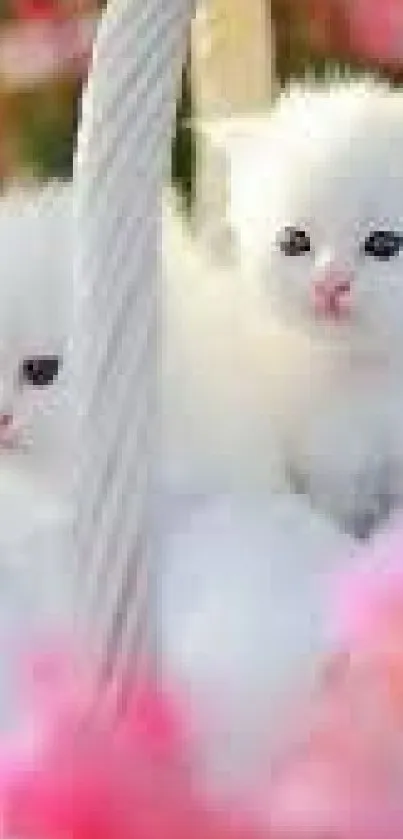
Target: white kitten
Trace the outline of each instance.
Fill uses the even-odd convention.
[[[49,625],[58,629],[73,617],[69,570],[71,557],[71,513],[68,501],[68,472],[71,468],[70,415],[65,365],[66,343],[70,336],[72,303],[71,188],[68,184],[52,184],[44,189],[32,188],[10,192],[0,199],[0,590],[0,726],[8,727],[14,716],[20,696],[12,679],[20,647],[34,642],[34,633],[50,638]]]
[[[188,447],[188,467],[174,477],[183,484],[194,479],[240,486],[276,485],[284,477],[349,530],[362,536],[395,505],[401,505],[403,486],[403,435],[401,428],[403,361],[403,156],[403,95],[373,81],[291,89],[269,116],[224,126],[224,139],[230,166],[229,220],[238,244],[240,271],[203,269],[203,257],[192,256],[196,265],[187,280],[169,273],[167,297],[176,300],[176,308],[168,306],[167,335],[172,337],[166,402],[171,416],[176,404],[182,412],[166,451]]]
[[[36,483],[51,476],[54,480],[68,461],[69,423],[67,413],[67,394],[65,387],[64,357],[71,324],[72,303],[71,194],[69,185],[55,183],[43,189],[12,191],[0,199],[0,250],[2,265],[0,288],[0,468],[2,473],[9,468],[14,475],[19,469],[27,476],[32,469],[32,478]]]
[[[0,563],[3,569],[21,565],[21,574],[28,574],[23,585],[27,586],[30,581],[38,596],[47,589],[43,578],[45,555],[54,552],[53,567],[57,568],[60,554],[66,555],[68,522],[70,516],[69,495],[70,485],[72,428],[65,358],[71,329],[72,307],[71,188],[69,184],[55,183],[43,188],[30,188],[9,192],[0,199],[0,251],[2,268],[0,282]],[[64,534],[62,539],[57,534],[60,527]],[[18,576],[12,584],[18,587]]]
[[[350,545],[332,521],[361,536],[388,512],[388,504],[401,504],[403,457],[402,409],[403,357],[403,252],[400,247],[403,230],[403,96],[369,83],[292,90],[269,117],[223,126],[231,170],[229,216],[238,246],[239,268],[216,266],[168,212],[165,219],[164,337],[162,356],[164,481],[169,490],[218,493],[183,510],[183,500],[174,503],[163,532],[159,608],[162,668],[192,695],[196,730],[206,738],[199,758],[214,784],[234,791],[259,761],[263,730],[280,749],[294,722],[328,648],[326,630],[329,576],[351,560]],[[330,515],[322,519],[308,503]],[[220,497],[220,491],[232,492],[232,498]],[[308,497],[292,496],[298,489]]]

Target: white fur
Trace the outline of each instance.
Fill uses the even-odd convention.
[[[56,382],[45,389],[34,389],[21,383],[18,374],[22,358],[34,355],[60,355],[65,361],[67,340],[70,334],[72,297],[71,190],[69,184],[53,184],[44,189],[32,188],[9,192],[0,201],[0,412],[11,411],[14,417],[14,448],[8,449],[0,444],[0,729],[6,734],[18,719],[19,703],[24,701],[18,671],[20,651],[34,651],[36,641],[41,644],[51,642],[52,636],[74,620],[71,580],[71,512],[68,501],[68,473],[71,468],[70,430],[71,426],[66,372],[63,368]]]
[[[261,759],[267,758],[268,743],[272,749],[282,748],[304,718],[303,708],[329,650],[331,624],[328,609],[334,574],[351,558],[351,543],[325,519],[315,514],[303,500],[296,498],[246,494],[242,496],[222,496],[199,499],[176,500],[166,511],[161,534],[161,561],[157,575],[160,670],[170,684],[179,685],[183,697],[190,699],[196,738],[201,737],[202,747],[197,756],[200,769],[216,791],[234,793],[238,786],[251,779]]]
[[[67,384],[66,351],[71,329],[72,308],[71,189],[69,184],[55,183],[43,188],[31,188],[10,191],[0,199],[0,247],[1,261],[0,296],[0,413],[11,412],[13,420],[9,438],[0,431],[0,563],[13,562],[27,554],[29,544],[34,565],[40,561],[35,545],[35,535],[65,520],[67,513],[68,478],[71,467],[71,409]],[[46,355],[59,356],[62,362],[59,376],[48,387],[36,388],[20,379],[20,366],[25,357]]]
[[[227,126],[223,133],[231,167],[229,216],[238,244],[239,270],[220,268],[212,270],[201,253],[174,232],[167,282],[167,327],[168,343],[165,403],[169,480],[187,485],[194,480],[223,488],[286,485],[291,473],[292,483],[311,497],[315,505],[329,514],[344,528],[361,533],[385,513],[381,506],[389,493],[395,506],[401,505],[403,484],[402,380],[403,368],[403,251],[389,262],[379,262],[361,254],[360,245],[369,231],[384,227],[403,232],[403,95],[383,85],[367,81],[291,89],[267,117]],[[352,317],[343,323],[318,322],[310,306],[310,289],[315,272],[328,259],[353,272]],[[277,245],[277,233],[289,223],[309,229],[314,253],[297,257],[284,257]],[[187,450],[183,472],[173,474],[178,452]]]
[[[45,188],[11,191],[0,200],[0,250],[2,265],[0,288],[0,413],[10,411],[14,417],[10,434],[16,451],[9,454],[19,460],[19,449],[30,443],[31,459],[40,458],[41,463],[67,460],[68,428],[66,409],[65,370],[66,348],[71,328],[72,302],[71,194],[69,185],[56,183]],[[59,377],[48,387],[36,388],[20,379],[19,370],[24,357],[58,355],[62,361]]]
[[[389,263],[374,263],[359,254],[359,243],[368,230],[386,226],[403,232],[403,96],[368,82],[289,92],[270,116],[223,127],[231,168],[231,199],[227,215],[236,235],[238,267],[215,264],[169,211],[165,216],[162,369],[163,480],[170,492],[206,492],[208,500],[194,499],[190,512],[179,498],[177,513],[170,511],[162,539],[163,563],[159,601],[162,667],[192,695],[196,731],[205,736],[200,760],[216,787],[235,790],[258,764],[265,731],[272,746],[281,746],[287,733],[292,737],[294,720],[327,649],[326,616],[329,575],[351,560],[350,543],[343,540],[342,530],[362,533],[383,519],[383,496],[391,492],[393,505],[401,506],[403,463],[403,253]],[[329,252],[337,263],[354,271],[352,318],[342,323],[317,322],[310,305],[310,285],[318,264]],[[313,256],[286,259],[276,248],[276,233],[285,224],[309,225],[315,248]]]

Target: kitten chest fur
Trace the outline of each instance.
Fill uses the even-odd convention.
[[[164,236],[168,254],[163,298],[164,324],[162,343],[162,423],[164,480],[173,488],[222,491],[266,489],[284,491],[290,488],[309,496],[313,503],[349,530],[364,536],[376,520],[382,519],[402,493],[403,441],[401,426],[401,366],[387,366],[376,357],[349,352],[348,345],[317,344],[297,331],[278,325],[257,293],[231,270],[219,270],[205,259],[192,244],[179,237],[180,255],[176,253],[171,229],[166,224]]]
[[[330,514],[348,530],[359,536],[365,536],[389,514],[390,510],[401,502],[403,486],[403,454],[401,372],[373,358],[355,357],[345,348],[341,351],[336,348],[320,348],[313,346],[308,351],[301,364],[295,356],[291,368],[282,370],[283,389],[277,387],[277,400],[283,406],[273,412],[281,421],[277,423],[277,434],[283,450],[288,473],[293,489],[309,496],[317,509],[321,509]]]

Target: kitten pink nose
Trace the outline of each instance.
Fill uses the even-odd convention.
[[[350,312],[351,297],[352,277],[350,272],[336,269],[332,267],[328,267],[315,280],[313,284],[313,304],[315,312],[318,316],[331,319],[339,319],[348,316]]]

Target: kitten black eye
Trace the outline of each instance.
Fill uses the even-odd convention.
[[[309,235],[302,229],[290,227],[286,227],[279,239],[279,246],[281,251],[287,256],[298,256],[307,253],[311,251],[311,244]]]
[[[398,254],[403,244],[403,236],[401,234],[386,230],[372,231],[367,237],[363,245],[363,250],[366,255],[371,256],[378,260],[385,261],[389,260]]]
[[[60,359],[56,356],[47,356],[45,357],[34,357],[24,359],[21,366],[20,377],[22,381],[34,387],[47,387],[52,384],[58,375],[60,366]]]

